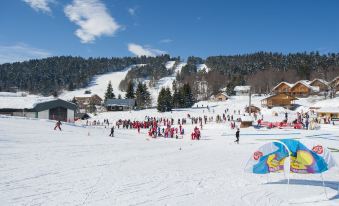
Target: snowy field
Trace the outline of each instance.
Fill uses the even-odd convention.
[[[53,131],[54,122],[39,120],[28,120],[1,117],[0,125],[0,205],[322,205],[339,205],[339,168],[332,169],[324,173],[325,187],[328,198],[326,198],[320,175],[292,175],[289,188],[283,174],[256,175],[243,172],[245,164],[259,146],[273,140],[285,138],[297,138],[316,141],[330,148],[335,159],[339,163],[339,125],[322,125],[320,130],[269,129],[257,130],[253,128],[241,129],[240,144],[235,144],[234,130],[230,129],[229,123],[209,123],[203,127],[201,141],[191,141],[189,134],[193,128],[190,121],[184,126],[186,133],[182,139],[149,138],[143,129],[139,135],[136,130],[115,129],[115,137],[108,137],[109,130],[102,127],[89,127],[70,125],[62,125],[63,131]],[[103,113],[92,119],[101,120],[107,118],[111,121],[128,118],[142,120],[146,115],[177,118],[184,117],[189,113],[193,116],[214,116],[221,113],[226,107],[234,109],[243,109],[246,99],[239,97],[226,103],[216,103],[202,102],[198,103],[199,108],[181,110],[160,114],[153,110]],[[283,120],[283,114],[273,117],[271,109],[264,112],[264,118]],[[206,108],[200,108],[204,105],[211,108],[209,112]],[[254,98],[254,105],[259,102]]]

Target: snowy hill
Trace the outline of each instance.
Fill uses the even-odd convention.
[[[124,79],[128,72],[130,70],[136,67],[141,66],[144,64],[139,64],[137,65],[133,65],[124,69],[124,70],[117,72],[113,72],[101,75],[99,75],[95,76],[88,87],[80,89],[73,91],[64,91],[59,97],[62,99],[66,100],[70,100],[75,96],[80,96],[84,95],[85,91],[90,90],[92,94],[96,94],[103,98],[107,88],[108,82],[111,81],[114,93],[117,97],[120,93],[123,97],[125,94],[125,92],[121,91],[119,88],[120,81]]]
[[[59,97],[65,100],[71,100],[75,96],[86,96],[84,91],[90,90],[92,94],[96,94],[103,98],[106,91],[108,82],[111,80],[114,93],[117,97],[120,93],[123,98],[126,93],[119,89],[119,85],[121,81],[125,78],[128,72],[132,69],[136,67],[143,66],[143,64],[139,64],[137,65],[133,65],[121,71],[117,72],[113,72],[101,75],[95,76],[88,87],[80,89],[73,91],[64,91]],[[157,100],[158,94],[162,87],[167,87],[172,88],[172,83],[175,79],[176,73],[181,71],[182,67],[187,64],[183,62],[178,63],[177,65],[175,61],[168,61],[164,66],[168,69],[174,70],[174,74],[172,76],[164,77],[157,81],[155,86],[149,88],[151,94],[153,105],[155,105]],[[143,83],[145,83],[149,86],[149,80],[144,80]]]

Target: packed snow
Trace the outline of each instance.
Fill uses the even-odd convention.
[[[159,137],[155,139],[148,136],[147,130],[142,129],[140,134],[134,129],[116,129],[114,137],[109,137],[109,128],[104,126],[86,126],[86,120],[73,124],[63,123],[61,132],[53,130],[55,122],[47,120],[33,120],[0,116],[0,205],[263,205],[334,205],[339,205],[339,176],[338,167],[323,173],[325,188],[320,175],[305,175],[291,174],[290,186],[288,188],[284,174],[257,175],[244,173],[245,164],[255,150],[266,142],[284,138],[292,138],[316,141],[331,149],[334,159],[339,163],[339,125],[321,125],[319,130],[269,129],[241,128],[240,133],[240,144],[235,144],[234,130],[230,128],[229,122],[216,123],[215,121],[203,125],[201,141],[190,140],[190,134],[196,125],[191,123],[189,118],[184,126],[185,134],[180,139]],[[106,119],[114,123],[119,119],[144,120],[146,116],[174,118],[176,123],[177,118],[187,117],[187,113],[194,117],[206,115],[208,117],[223,113],[226,108],[236,117],[243,115],[244,108],[248,103],[248,97],[232,97],[228,102],[200,102],[189,109],[177,109],[172,112],[160,113],[153,109],[134,111],[101,113],[88,120],[91,122]],[[263,114],[265,120],[278,121],[283,119],[285,110],[273,109],[266,109]],[[254,97],[252,101],[257,107],[261,97]],[[289,118],[294,118],[295,112],[289,111]],[[241,115],[233,114],[235,110],[241,110]]]

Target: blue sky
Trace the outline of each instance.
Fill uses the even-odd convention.
[[[250,53],[257,51],[269,51],[286,53],[291,52],[318,51],[322,53],[339,52],[339,1],[333,0],[246,0],[237,0],[231,1],[221,0],[57,0],[2,0],[0,8],[0,63],[18,61],[33,58],[39,58],[58,55],[88,56],[99,57],[147,55],[158,55],[166,52],[172,56],[186,57],[192,55],[204,57],[215,55],[224,55]]]

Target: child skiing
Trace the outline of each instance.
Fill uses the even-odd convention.
[[[236,139],[235,141],[238,145],[239,143],[240,131],[239,127],[236,132]]]
[[[62,124],[60,120],[59,119],[56,123],[55,127],[54,128],[55,131],[57,128],[61,131],[61,126]]]
[[[114,137],[114,126],[112,126],[111,131],[109,136]]]

